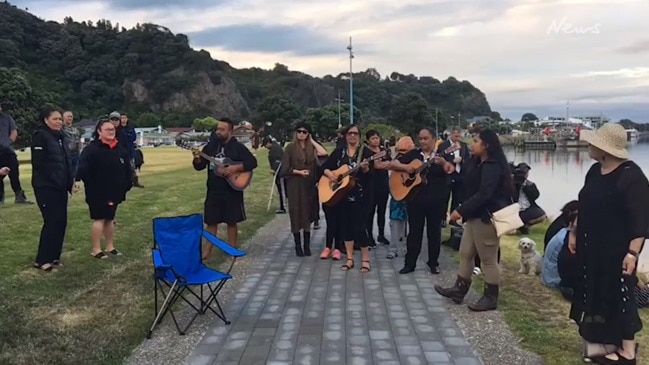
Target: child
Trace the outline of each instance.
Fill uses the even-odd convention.
[[[400,255],[405,255],[406,250],[405,247],[407,231],[407,211],[405,201],[396,201],[390,194],[389,209],[389,220],[391,238],[390,241],[391,243],[387,258],[390,259],[397,257]],[[415,145],[411,137],[401,137],[396,144],[395,148],[397,153],[396,158],[397,158],[413,149]]]

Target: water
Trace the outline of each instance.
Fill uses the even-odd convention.
[[[584,183],[585,175],[594,161],[589,157],[587,148],[580,149],[547,151],[534,150],[526,151],[517,151],[510,149],[505,151],[509,160],[516,163],[527,162],[532,168],[529,175],[529,179],[537,184],[540,191],[540,197],[537,202],[546,212],[549,216],[554,217],[565,203],[576,198]],[[637,144],[629,147],[629,152],[632,160],[642,168],[645,174],[649,175],[649,144]]]

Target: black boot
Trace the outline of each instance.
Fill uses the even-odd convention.
[[[468,307],[470,310],[479,312],[493,310],[497,309],[497,303],[499,292],[499,286],[497,285],[485,284],[484,292],[482,297],[474,304],[468,305]]]
[[[311,256],[310,243],[310,232],[305,232],[307,231],[303,232],[304,254],[304,256]]]
[[[140,188],[144,188],[144,186],[142,186],[139,182],[139,178],[136,174],[133,178],[133,186],[136,187]]]
[[[444,288],[438,285],[435,285],[435,289],[440,295],[450,299],[457,304],[461,303],[468,292],[471,285],[471,281],[464,278],[458,275],[455,283],[453,287],[448,288]]]
[[[25,193],[22,189],[21,191],[15,193],[15,203],[18,204],[33,204],[33,202],[29,201],[26,197]]]
[[[297,233],[293,233],[295,244],[295,248],[296,256],[301,257],[305,256],[304,255],[302,248],[301,239],[300,233],[298,231]]]

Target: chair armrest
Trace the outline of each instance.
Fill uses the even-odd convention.
[[[154,268],[157,276],[164,276],[165,271],[171,271],[175,278],[182,283],[186,282],[186,278],[184,276],[177,274],[171,265],[165,264],[160,252],[159,249],[152,249],[152,256]]]
[[[203,235],[211,244],[215,246],[221,250],[225,253],[232,257],[241,257],[246,255],[246,253],[233,247],[227,243],[221,240],[217,237],[209,232],[203,229]]]

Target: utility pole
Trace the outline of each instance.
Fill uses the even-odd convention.
[[[435,118],[436,134],[439,139],[438,121],[438,108],[435,108]]]
[[[340,96],[340,91],[338,91],[338,96],[336,100],[338,104],[338,129],[339,131],[342,127],[341,112],[341,102],[342,100]]]
[[[350,70],[349,77],[350,97],[349,96],[350,103],[350,124],[354,124],[354,117],[353,96],[353,80],[352,61],[354,57],[353,52],[352,41],[352,37],[350,37],[350,40],[349,45],[347,48],[349,52]]]

